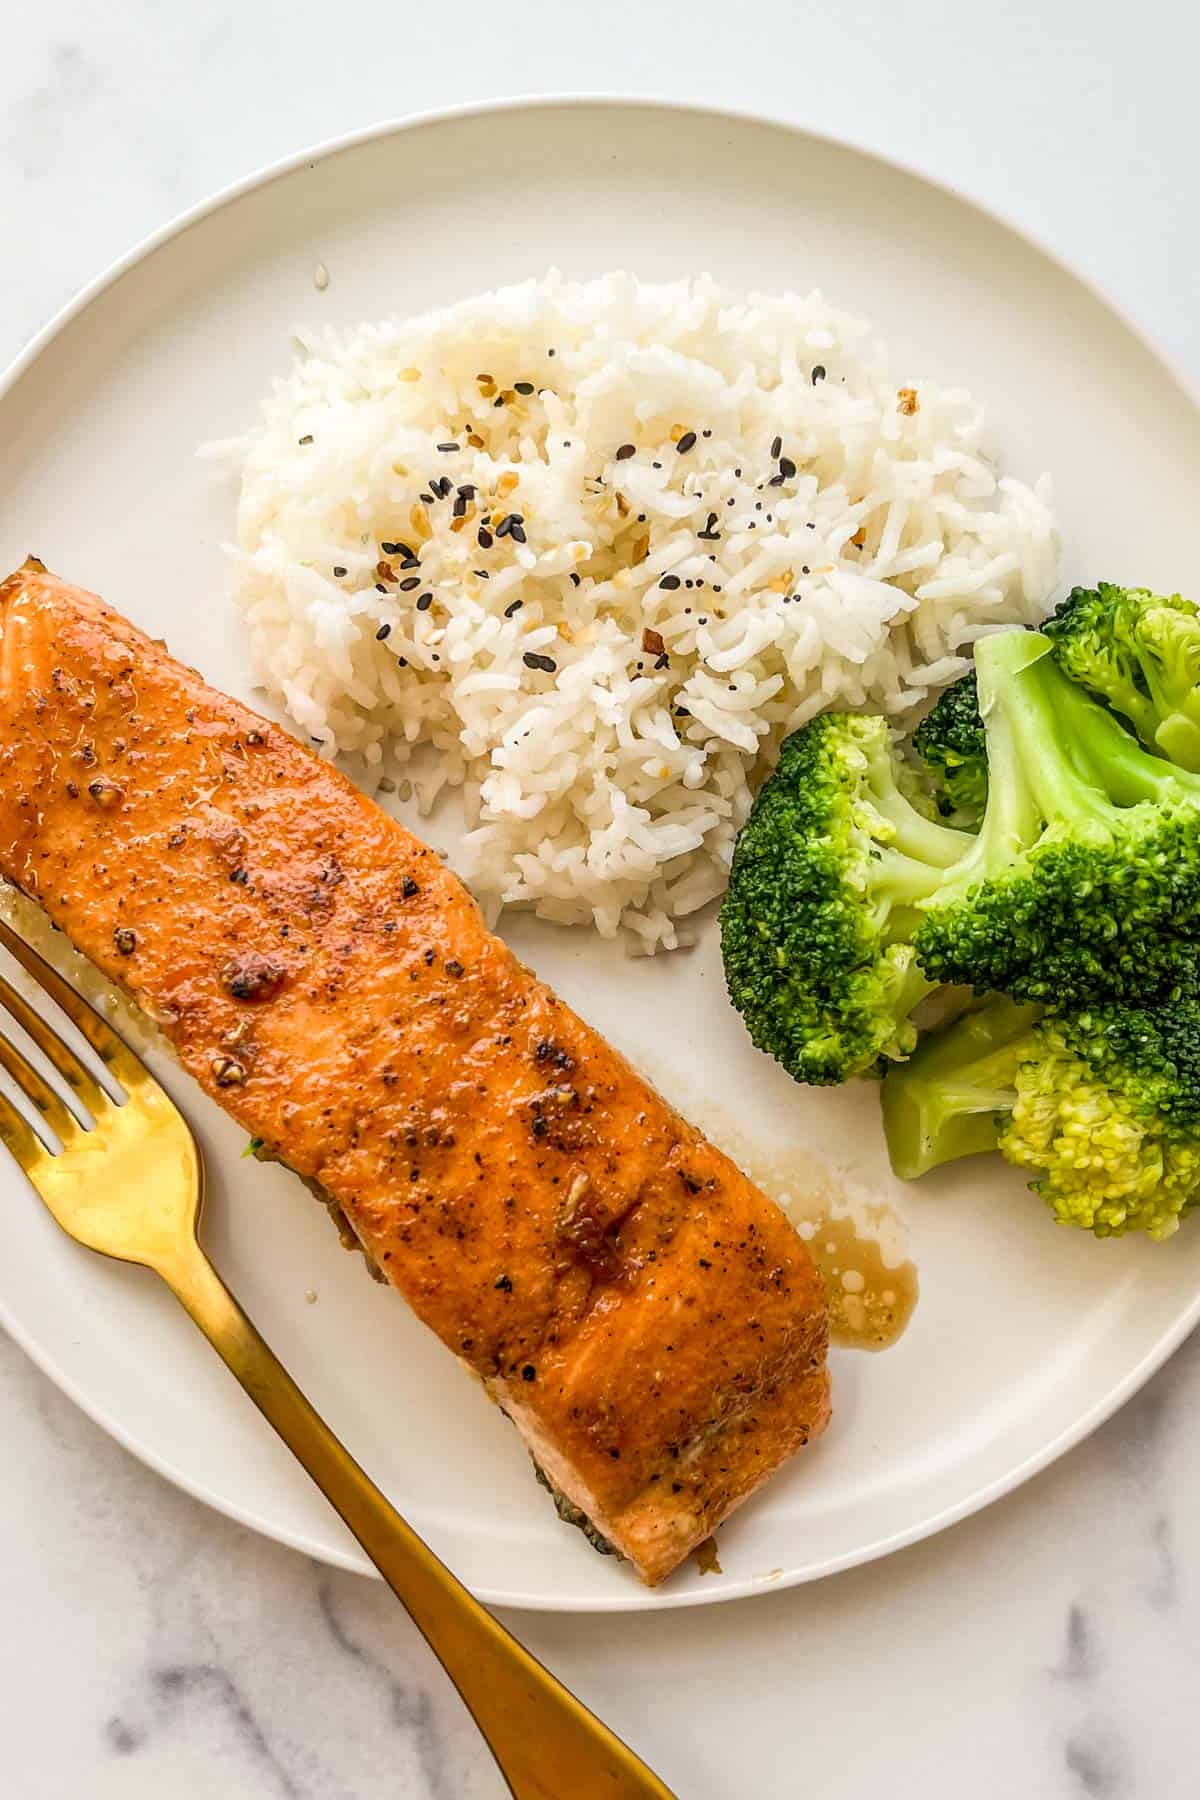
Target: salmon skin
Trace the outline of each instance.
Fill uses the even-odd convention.
[[[165,1034],[183,1067],[252,1137],[317,1191],[422,1320],[478,1376],[520,1432],[563,1511],[655,1585],[828,1421],[827,1320],[821,1284],[803,1243],[779,1210],[487,930],[475,903],[435,854],[290,735],[213,688],[93,595],[64,583],[32,559],[0,586],[0,874],[34,900],[101,971],[128,991]]]

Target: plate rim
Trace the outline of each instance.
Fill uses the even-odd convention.
[[[0,404],[57,338],[121,279],[162,248],[228,206],[304,168],[379,141],[432,126],[512,113],[601,108],[692,114],[740,126],[768,127],[811,145],[850,154],[889,173],[898,173],[968,208],[985,223],[1009,233],[1095,301],[1155,361],[1199,415],[1200,385],[1105,288],[1007,213],[913,163],[848,136],[822,131],[779,113],[650,94],[581,90],[509,95],[407,113],[317,141],[234,179],[145,235],[88,281],[40,327],[0,372]],[[1200,1290],[1133,1367],[1066,1427],[1014,1467],[920,1520],[842,1553],[767,1576],[751,1576],[710,1589],[642,1590],[615,1584],[612,1594],[575,1597],[477,1586],[472,1591],[486,1603],[520,1611],[572,1614],[667,1611],[747,1598],[808,1583],[883,1558],[953,1526],[1020,1487],[1090,1435],[1126,1403],[1167,1362],[1200,1322]],[[211,1491],[126,1427],[93,1397],[17,1321],[0,1293],[0,1326],[54,1385],[111,1438],[172,1485],[233,1521],[325,1565],[382,1578],[364,1556],[264,1518],[255,1508]]]

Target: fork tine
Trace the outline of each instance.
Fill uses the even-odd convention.
[[[0,1139],[27,1174],[33,1177],[40,1164],[52,1159],[52,1155],[34,1130],[6,1095],[0,1092]]]
[[[89,1045],[119,1080],[152,1079],[144,1065],[115,1030],[57,971],[0,916],[0,944],[10,952],[80,1031]],[[84,1080],[93,1087],[98,1104],[106,1104],[109,1098],[82,1063],[62,1044],[61,1049],[82,1072]],[[61,1066],[35,1035],[35,1039],[72,1086],[77,1086],[74,1074]]]
[[[50,996],[80,1030],[91,1047],[105,1060],[113,1050],[124,1049],[123,1041],[101,1017],[37,951],[14,931],[7,921],[0,917],[0,942]]]
[[[0,1064],[10,1075],[57,1136],[65,1147],[83,1127],[58,1094],[45,1080],[19,1049],[0,1032]]]
[[[93,1115],[97,1116],[114,1103],[85,1065],[6,979],[0,975],[0,1002],[14,1020],[27,1034]],[[17,1080],[22,1079],[15,1070],[9,1070]]]

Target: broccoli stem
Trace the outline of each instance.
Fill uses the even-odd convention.
[[[994,726],[1006,726],[1015,741],[1016,767],[1045,818],[1091,816],[1107,823],[1115,810],[1148,800],[1159,802],[1182,796],[1200,800],[1200,779],[1148,753],[1112,713],[1097,704],[1057,667],[1051,643],[1039,633],[1011,633],[990,636],[977,647],[981,711],[987,724],[989,764],[995,775]],[[996,745],[1002,758],[1008,746]]]
[[[1146,751],[1110,712],[1099,710],[1086,694],[1054,667],[1053,700],[1060,717],[1062,735],[1076,747],[1076,753],[1119,808],[1145,801],[1159,802],[1185,797],[1200,801],[1200,778]]]
[[[868,788],[873,806],[893,828],[894,833],[888,847],[893,851],[927,865],[934,871],[950,868],[961,858],[966,840],[962,832],[929,819],[915,807],[898,786],[891,758],[877,755],[870,759]],[[931,891],[936,882],[935,876],[925,891]]]
[[[938,896],[939,903],[950,888],[958,896],[1028,851],[1049,823],[1077,835],[1091,827],[1098,836],[1119,829],[1122,809],[1141,802],[1188,798],[1200,804],[1200,780],[1147,753],[1116,719],[1081,691],[1057,668],[1049,641],[1037,633],[1013,632],[986,636],[976,647],[980,708],[987,734],[990,796],[979,835]]]
[[[869,755],[866,789],[871,807],[885,824],[886,834],[880,833],[872,874],[875,922],[886,944],[906,941],[919,916],[911,909],[937,891],[944,879],[944,872],[960,860],[969,841],[964,833],[929,819],[910,802],[898,786],[890,752],[881,750]],[[922,992],[914,992],[913,1006],[937,985],[927,983]]]
[[[914,1180],[947,1161],[995,1150],[1016,1098],[1016,1071],[1028,1052],[1031,1032],[1043,1008],[999,997],[926,1038],[908,1061],[889,1070],[880,1097],[892,1169],[903,1179]]]
[[[1181,713],[1177,712],[1169,715],[1154,730],[1152,740],[1167,758],[1188,771],[1200,771],[1200,724]]]

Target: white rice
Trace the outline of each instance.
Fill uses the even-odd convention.
[[[260,675],[302,732],[375,778],[408,780],[427,809],[445,784],[462,788],[469,826],[459,868],[486,906],[523,905],[561,923],[589,922],[647,952],[683,941],[678,923],[722,891],[735,837],[782,735],[830,705],[905,714],[966,668],[963,651],[986,630],[1043,616],[1056,574],[1057,542],[1048,483],[1000,478],[986,450],[981,413],[965,391],[891,376],[865,325],[813,295],[731,297],[707,279],[655,286],[618,273],[581,285],[554,274],[414,319],[301,335],[301,359],[266,401],[262,425],[231,447],[242,461],[236,589]],[[485,522],[516,512],[524,541]],[[411,546],[420,566],[402,571],[393,543]],[[466,520],[453,530],[456,489],[466,486]],[[422,501],[444,477],[451,495]]]

